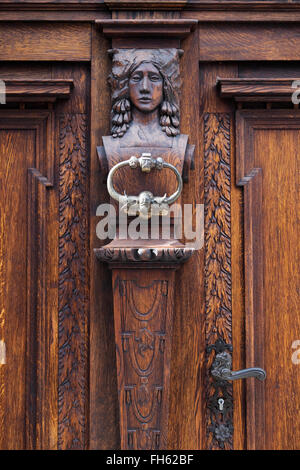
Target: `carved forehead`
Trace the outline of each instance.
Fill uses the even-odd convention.
[[[136,72],[148,72],[155,73],[161,76],[162,76],[158,68],[151,62],[143,61],[143,62],[139,64],[135,67],[131,73],[131,75]]]
[[[158,70],[163,72],[168,76],[179,75],[179,58],[181,54],[181,51],[174,48],[168,49],[116,49],[112,50],[112,72],[114,76],[119,77],[130,74],[134,70],[142,63],[152,63]]]
[[[156,67],[162,76],[164,81],[164,87],[165,99],[175,104],[179,103],[180,81],[179,60],[183,52],[181,49],[169,48],[171,49],[114,49],[109,51],[112,57],[112,71],[109,77],[109,81],[112,92],[112,103],[128,96],[128,80],[133,71],[141,64],[146,62],[151,63]]]

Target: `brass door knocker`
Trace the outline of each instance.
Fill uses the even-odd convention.
[[[161,158],[153,159],[150,153],[143,153],[140,158],[133,156],[129,159],[115,165],[109,172],[107,182],[107,188],[109,193],[112,198],[119,202],[122,211],[133,216],[139,215],[140,217],[148,219],[153,215],[167,215],[169,212],[169,206],[175,202],[180,196],[182,189],[182,178],[175,166],[166,162]],[[127,196],[125,190],[123,195],[119,194],[114,188],[113,183],[113,177],[116,171],[124,166],[128,166],[132,169],[140,168],[144,172],[148,173],[153,169],[161,170],[164,168],[168,168],[175,173],[177,180],[178,186],[175,192],[168,198],[166,194],[163,196],[155,196],[149,191],[142,191],[138,196]]]

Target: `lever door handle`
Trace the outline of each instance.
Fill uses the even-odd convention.
[[[266,373],[264,369],[256,367],[238,370],[238,371],[231,371],[232,363],[231,356],[228,352],[224,351],[217,354],[211,368],[211,373],[215,379],[220,380],[224,380],[228,381],[246,378],[254,377],[261,381],[264,381],[266,377]]]

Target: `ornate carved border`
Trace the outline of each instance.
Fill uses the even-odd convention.
[[[206,417],[206,424],[209,449],[233,449],[233,426],[232,422],[233,416],[232,383],[226,382],[216,382],[211,375],[210,371],[216,352],[226,349],[231,351],[232,333],[231,290],[231,232],[230,183],[231,179],[230,164],[230,114],[208,113],[204,117],[204,148],[205,170],[205,278],[206,300],[205,306],[206,316],[207,375],[206,380],[206,402],[208,407]],[[224,402],[220,405],[220,397]]]
[[[174,263],[178,264],[187,261],[192,255],[195,249],[191,248],[149,248],[109,248],[103,247],[95,250],[94,251],[97,257],[100,261],[104,261],[110,263],[134,263],[136,268],[138,263],[142,262],[147,263]]]
[[[87,128],[87,118],[85,114],[65,114],[60,117],[59,156],[59,279],[58,362],[58,449],[84,449],[86,445],[87,393],[87,350],[88,302],[87,298],[88,256],[88,199]]]

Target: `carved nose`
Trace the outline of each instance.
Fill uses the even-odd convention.
[[[147,77],[144,77],[141,83],[141,91],[144,93],[149,93],[150,89],[149,88],[149,81]]]

